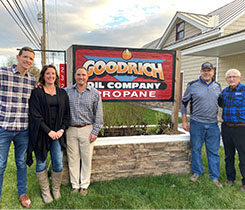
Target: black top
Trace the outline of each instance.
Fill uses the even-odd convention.
[[[56,117],[58,110],[58,106],[57,95],[55,94],[56,95],[51,95],[47,93],[45,93],[45,95],[48,107],[50,108],[51,122],[50,129],[44,122],[43,120],[41,123],[41,128],[42,128],[44,132],[48,134],[51,130],[54,130],[55,125]]]
[[[57,131],[61,129],[65,130],[69,125],[70,119],[70,115],[69,100],[67,94],[65,90],[58,87],[56,87],[56,95],[54,98],[50,99],[42,88],[37,88],[32,91],[31,96],[29,102],[29,143],[27,151],[27,165],[31,166],[33,162],[32,157],[32,152],[35,151],[37,158],[43,161],[47,158],[47,154],[50,149],[50,143],[52,140],[48,135],[49,131],[52,130]],[[65,132],[59,140],[62,150],[65,150],[66,144],[66,137]],[[56,110],[55,114],[52,112]],[[55,102],[55,97],[56,99],[57,102]]]

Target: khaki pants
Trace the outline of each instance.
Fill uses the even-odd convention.
[[[76,189],[83,188],[87,189],[90,183],[91,170],[92,164],[92,159],[94,143],[90,143],[90,137],[89,139],[92,129],[92,125],[90,125],[80,128],[73,127],[69,127],[67,131],[67,152],[69,171],[70,175],[70,179],[72,186],[72,188]]]

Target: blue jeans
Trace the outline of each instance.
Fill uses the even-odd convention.
[[[51,142],[50,151],[52,167],[52,171],[57,172],[55,173],[62,172],[63,168],[63,153],[61,149],[61,146],[58,140],[55,140]],[[36,157],[36,172],[40,172],[44,171],[47,167],[47,159],[43,162]]]
[[[29,136],[29,132],[28,130],[20,131],[7,131],[0,127],[0,195],[1,197],[4,172],[5,170],[7,165],[8,155],[11,142],[13,140],[15,151],[15,160],[17,171],[17,182],[18,196],[21,196],[22,194],[26,194],[27,188],[26,190],[27,180],[27,169],[25,156],[28,145]]]
[[[202,156],[201,157],[203,143],[205,142],[207,159],[208,159],[208,163],[209,175],[212,180],[217,180],[220,174],[220,158],[218,154],[219,149],[220,145],[220,131],[217,123],[203,123],[192,120],[191,119],[190,126],[190,135],[192,154],[192,170],[194,174],[201,175],[204,171],[203,167]]]

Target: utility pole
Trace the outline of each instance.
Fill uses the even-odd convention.
[[[52,62],[53,60],[52,64],[54,65],[55,64],[54,59],[55,55],[56,55],[54,51],[52,54],[51,52],[52,58]]]
[[[42,0],[42,19],[43,33],[41,41],[42,41],[42,48],[41,46],[42,52],[42,66],[46,65],[46,27],[45,12],[45,0]]]

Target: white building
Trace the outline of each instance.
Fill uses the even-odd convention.
[[[200,74],[201,63],[208,61],[211,62],[216,68],[217,73],[216,76],[217,81],[222,85],[222,88],[226,87],[227,85],[224,79],[226,71],[231,68],[238,68],[241,72],[244,79],[245,77],[245,0],[236,0],[207,14],[198,14],[182,12],[177,12],[166,29],[161,37],[143,46],[142,48],[172,50],[180,50],[182,57],[181,69],[182,85],[181,83],[182,89],[186,89],[186,84],[190,81],[198,78]],[[243,79],[241,80],[245,83]]]

